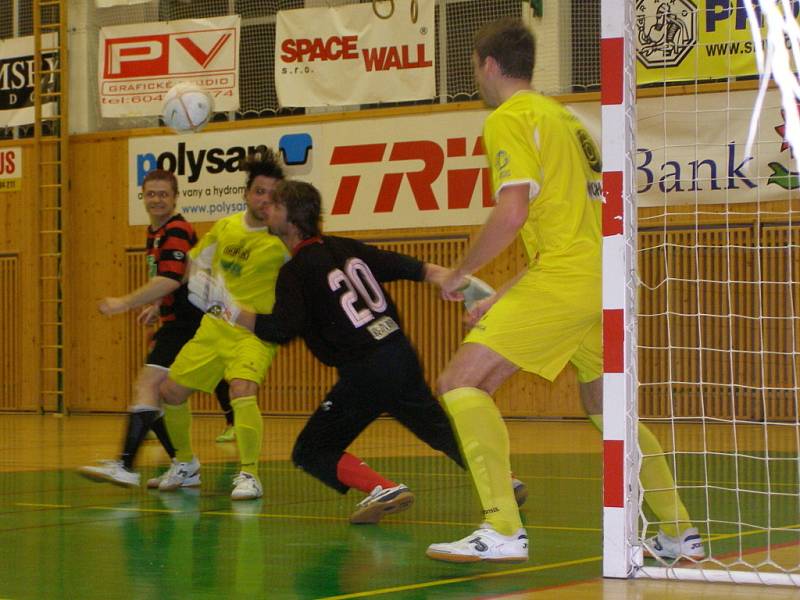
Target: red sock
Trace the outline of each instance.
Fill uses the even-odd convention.
[[[366,465],[360,458],[348,453],[343,453],[337,465],[337,477],[342,484],[357,489],[366,493],[370,493],[376,486],[381,485],[384,489],[394,487],[398,484],[390,480],[386,479]]]

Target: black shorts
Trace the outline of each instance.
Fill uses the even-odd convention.
[[[183,346],[194,337],[199,323],[193,321],[189,323],[175,321],[171,321],[162,325],[154,335],[150,347],[145,364],[162,367],[168,369],[171,365]]]
[[[336,465],[342,453],[367,426],[384,413],[391,415],[420,439],[433,448],[441,451],[463,466],[458,445],[446,415],[427,384],[416,352],[405,337],[382,345],[368,356],[338,369],[340,378],[311,417],[298,437],[293,455],[295,462],[338,491],[345,492],[348,488],[336,479]]]

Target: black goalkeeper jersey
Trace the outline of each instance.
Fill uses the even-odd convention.
[[[339,366],[361,358],[379,345],[404,336],[395,304],[381,284],[385,282],[402,279],[421,281],[424,277],[424,264],[415,258],[375,247],[352,239],[332,236],[324,236],[304,241],[297,249],[294,257],[280,269],[276,286],[276,300],[272,314],[257,315],[255,329],[256,336],[268,341],[284,343],[298,336],[303,337],[309,349],[319,360],[328,365]]]

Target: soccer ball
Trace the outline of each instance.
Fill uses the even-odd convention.
[[[212,96],[202,89],[191,83],[185,82],[174,85],[167,93],[164,98],[162,108],[162,118],[165,124],[179,133],[198,131],[207,124],[212,115],[214,102]]]

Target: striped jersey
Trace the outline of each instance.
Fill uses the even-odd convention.
[[[158,275],[181,282],[186,272],[189,250],[197,243],[197,237],[192,226],[180,214],[176,214],[157,229],[148,228],[147,233],[146,259],[149,280]],[[162,323],[176,320],[199,321],[202,316],[201,312],[188,302],[186,285],[181,285],[176,291],[162,298],[160,306],[160,316]]]

